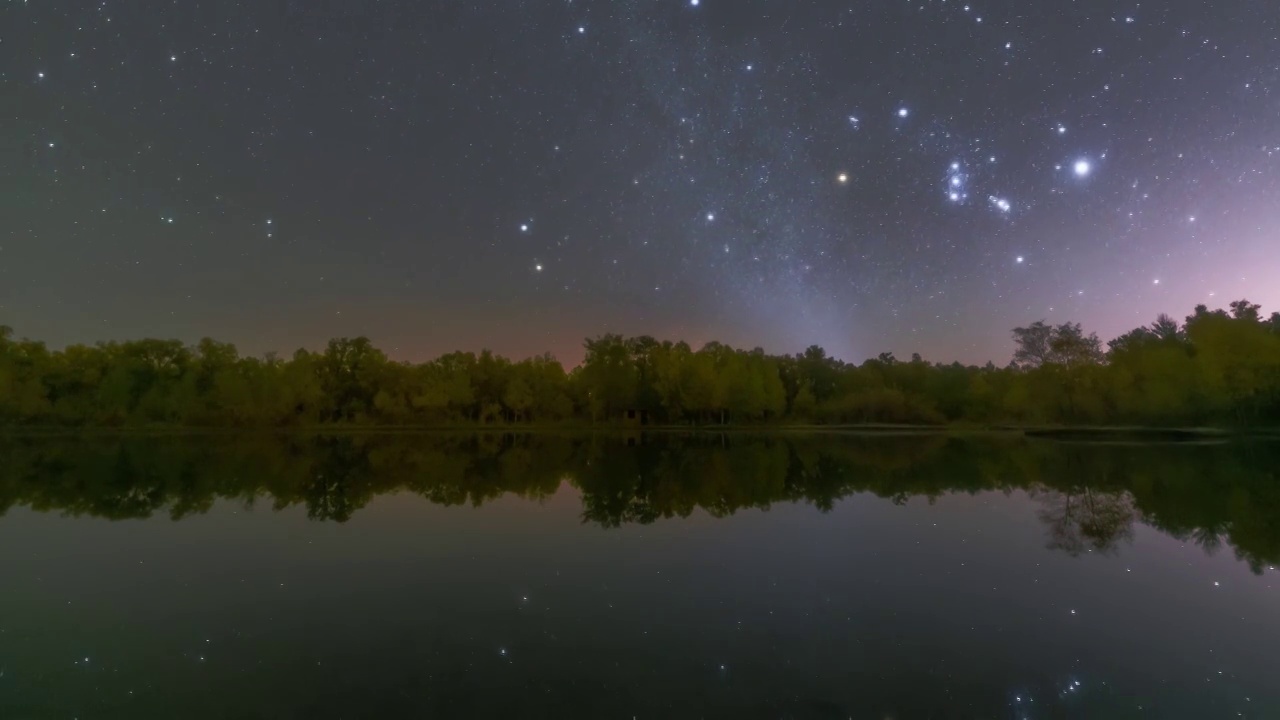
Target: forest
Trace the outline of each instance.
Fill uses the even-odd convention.
[[[1280,311],[1264,319],[1260,306],[1242,299],[1215,311],[1201,304],[1181,323],[1166,314],[1105,344],[1076,323],[1048,324],[1042,321],[1012,330],[1016,352],[1006,366],[929,362],[915,354],[904,361],[887,352],[857,365],[832,358],[818,345],[794,355],[772,355],[711,342],[696,350],[686,343],[609,334],[586,340],[583,363],[569,371],[550,354],[514,361],[488,352],[454,352],[420,364],[392,360],[366,337],[332,339],[323,351],[297,350],[290,358],[241,356],[234,345],[205,338],[193,347],[176,340],[151,339],[69,346],[56,351],[0,325],[0,426],[94,426],[295,427],[340,425],[415,426],[576,423],[671,425],[843,424],[1103,425],[1269,427],[1280,425]]]

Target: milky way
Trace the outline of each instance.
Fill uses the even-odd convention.
[[[725,342],[788,353],[815,342],[852,361],[884,351],[966,361],[1007,360],[1010,327],[1040,319],[1077,320],[1106,338],[1167,313],[1244,297],[1280,310],[1280,11],[1264,2],[867,3],[783,0],[139,4],[48,2],[8,3],[0,12],[1,152],[0,322],[57,345],[110,338],[218,336],[253,352],[317,345],[330,336],[364,334],[406,360],[485,346],[516,356],[549,350],[575,362],[582,337],[607,331]]]

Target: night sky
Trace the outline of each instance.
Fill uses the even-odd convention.
[[[1039,319],[1080,321],[1106,339],[1168,311],[1180,318],[1199,302],[1218,307],[1241,297],[1280,310],[1280,9],[1270,0],[1123,2],[696,0],[146,2],[14,0],[0,8],[0,323],[55,346],[108,339],[216,336],[252,353],[318,346],[331,336],[366,334],[399,359],[421,360],[449,350],[490,348],[517,357],[547,350],[576,363],[584,336],[615,332],[796,352],[813,343],[854,362],[883,351],[941,360],[1008,361],[1011,327]]]

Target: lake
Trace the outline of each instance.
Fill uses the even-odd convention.
[[[1280,443],[1096,444],[998,437],[809,434],[608,436],[379,434],[375,435],[0,438],[0,717],[5,718],[1015,718],[1280,718]]]

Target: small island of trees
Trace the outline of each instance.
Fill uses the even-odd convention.
[[[1258,427],[1280,425],[1280,311],[1264,319],[1259,306],[1242,299],[1219,311],[1200,305],[1181,323],[1167,315],[1104,344],[1078,324],[1038,322],[1012,330],[1017,351],[1004,367],[935,363],[915,355],[904,361],[887,352],[857,365],[831,358],[817,345],[795,355],[772,355],[711,342],[696,350],[686,343],[610,334],[586,340],[584,362],[569,372],[550,354],[514,361],[488,352],[454,352],[424,363],[395,362],[364,337],[333,339],[322,352],[299,350],[289,359],[241,356],[233,345],[205,338],[193,347],[176,340],[140,340],[50,349],[42,342],[15,338],[12,329],[0,325],[0,424],[31,426],[181,425],[199,427],[276,427],[330,425],[425,426],[633,421],[657,425],[801,423],[826,424],[890,423],[939,425],[949,423]]]

